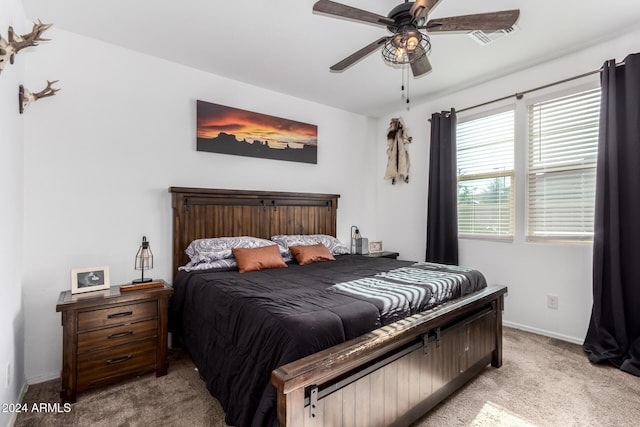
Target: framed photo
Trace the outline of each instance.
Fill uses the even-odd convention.
[[[370,241],[369,244],[369,252],[372,253],[382,252],[382,241]]]
[[[71,270],[71,290],[72,294],[103,290],[109,289],[110,285],[109,266],[99,266],[101,267],[77,268]]]

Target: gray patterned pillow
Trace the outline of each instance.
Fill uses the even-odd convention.
[[[179,267],[179,270],[184,271],[211,270],[224,271],[237,270],[237,263],[235,258],[229,258],[213,261],[207,262],[207,261],[195,263],[194,262],[190,262],[184,266]]]
[[[289,246],[298,246],[313,245],[321,243],[328,248],[332,255],[341,255],[350,253],[348,248],[344,245],[336,238],[332,236],[323,234],[315,234],[311,235],[276,235],[271,237],[271,240],[277,243],[281,249],[286,249],[288,256],[292,258],[289,250],[288,249]]]
[[[190,258],[192,263],[196,264],[200,263],[233,258],[231,248],[254,248],[272,245],[275,243],[273,241],[250,236],[239,236],[237,237],[224,237],[193,240],[186,249],[185,252]],[[280,252],[284,255],[286,251],[281,249]]]

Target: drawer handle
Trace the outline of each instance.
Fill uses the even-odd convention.
[[[133,331],[130,330],[125,332],[113,334],[107,336],[108,339],[119,338],[131,335],[133,334]]]
[[[117,359],[112,359],[106,360],[106,363],[110,365],[119,363],[132,359],[132,355],[127,355],[127,356]]]
[[[118,318],[123,317],[130,316],[134,313],[131,311],[127,311],[129,312],[124,312],[113,314],[108,315],[107,318],[111,319],[114,318]]]

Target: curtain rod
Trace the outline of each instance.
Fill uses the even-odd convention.
[[[561,80],[544,85],[538,87],[513,94],[492,100],[472,106],[461,109],[456,111],[458,113],[462,112],[490,104],[501,101],[514,97],[517,99],[521,99],[526,94],[564,83],[591,75],[601,72],[603,68],[599,68],[599,69]],[[616,63],[616,66],[624,65],[624,61],[619,62],[621,63]]]

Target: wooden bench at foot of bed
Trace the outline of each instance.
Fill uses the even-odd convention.
[[[281,426],[293,427],[324,426],[405,426],[416,420],[483,370],[489,364],[499,368],[502,363],[502,312],[507,288],[503,286],[490,286],[482,290],[397,322],[357,338],[285,365],[273,371],[272,382],[278,393],[278,419]]]

